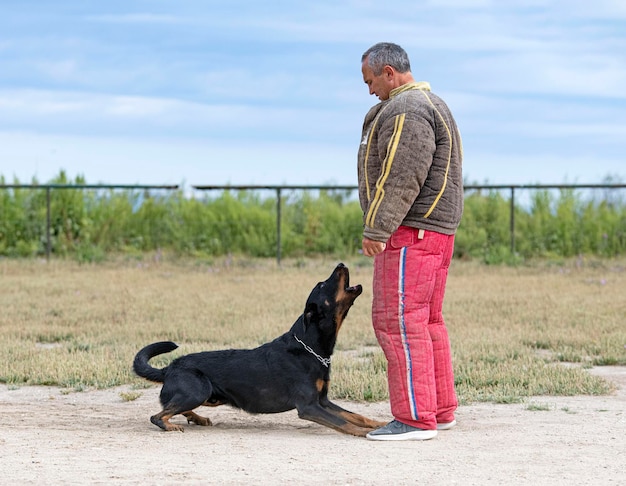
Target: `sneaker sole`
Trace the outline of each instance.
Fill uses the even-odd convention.
[[[433,438],[437,436],[437,430],[421,430],[417,431],[413,431],[399,434],[377,434],[367,433],[366,438],[370,440],[387,441],[395,441],[418,440],[428,440]]]
[[[443,423],[438,423],[437,426],[437,430],[448,430],[456,426],[457,424],[456,420],[451,421],[453,422]]]

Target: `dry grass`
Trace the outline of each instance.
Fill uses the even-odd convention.
[[[337,261],[319,260],[286,262],[278,269],[272,260],[227,260],[209,263],[190,261],[165,262],[147,258],[142,261],[122,261],[82,266],[72,262],[0,260],[0,335],[5,359],[0,362],[0,381],[9,384],[52,384],[78,390],[131,383],[139,387],[147,385],[132,375],[131,361],[138,348],[157,340],[173,340],[181,345],[180,353],[228,347],[253,347],[286,331],[297,318],[313,285],[328,276]],[[577,262],[553,266],[544,264],[517,268],[484,266],[454,261],[449,281],[445,312],[453,344],[458,393],[463,403],[482,400],[502,402],[518,401],[530,395],[602,394],[610,392],[610,385],[584,371],[589,365],[626,364],[626,299],[626,265],[616,261]],[[350,266],[352,283],[363,283],[364,293],[356,302],[341,331],[333,363],[333,396],[339,398],[377,400],[386,399],[385,359],[377,346],[369,318],[371,295],[371,260],[357,258],[345,262]],[[161,357],[163,363],[172,357]]]

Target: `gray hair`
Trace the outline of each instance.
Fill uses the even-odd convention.
[[[362,55],[361,62],[367,61],[367,65],[371,68],[374,75],[379,76],[382,72],[385,65],[389,65],[397,71],[401,73],[405,73],[411,70],[409,59],[405,50],[398,45],[393,43],[382,42],[376,44],[371,47]]]

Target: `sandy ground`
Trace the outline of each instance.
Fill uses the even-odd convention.
[[[603,367],[591,370],[617,383],[618,389],[614,395],[597,397],[537,397],[523,404],[509,405],[479,404],[461,407],[457,412],[458,426],[425,442],[375,442],[341,434],[313,423],[299,420],[295,412],[271,415],[254,416],[226,407],[200,409],[215,422],[213,427],[187,426],[185,433],[163,432],[149,422],[149,416],[158,411],[158,388],[146,389],[135,401],[124,401],[120,395],[126,388],[65,394],[57,388],[43,387],[0,388],[0,484],[160,484],[337,484],[524,485],[626,485],[626,367]],[[342,402],[346,408],[382,420],[390,419],[388,403],[368,404]],[[174,422],[185,423],[182,416]]]

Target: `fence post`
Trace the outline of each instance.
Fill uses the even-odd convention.
[[[510,210],[510,233],[511,255],[513,256],[515,253],[515,189],[512,185],[511,187]]]
[[[281,200],[281,188],[277,186],[276,190],[277,202],[277,263],[279,267],[281,263],[281,222],[282,216],[281,205],[282,207]]]
[[[46,188],[46,259],[49,260],[51,252],[51,200],[50,195],[51,189],[49,185]]]

